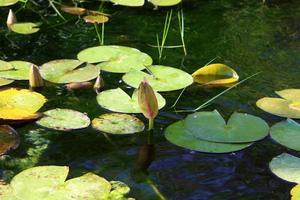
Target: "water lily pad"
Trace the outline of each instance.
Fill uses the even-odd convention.
[[[292,197],[291,196],[291,200],[300,200],[300,184],[297,185],[292,189],[290,193]]]
[[[109,0],[113,3],[117,5],[128,6],[132,7],[136,7],[143,6],[145,1],[146,0]]]
[[[46,101],[46,98],[42,95],[38,93],[30,91],[31,90],[24,89],[8,88],[10,89],[6,89],[0,90],[0,117],[1,119],[10,120],[22,120],[35,118],[39,114],[35,113],[43,106]]]
[[[84,65],[84,62],[78,60],[66,59],[62,59],[60,60],[54,60],[49,62],[42,65],[40,69],[41,76],[46,80],[55,83],[60,83],[83,82],[91,80],[95,78],[99,75],[100,71],[99,70],[96,66],[89,64]]]
[[[105,23],[110,19],[107,16],[103,15],[86,15],[88,16],[84,16],[83,18],[86,23],[100,24]]]
[[[0,125],[0,155],[2,155],[6,153],[10,150],[12,149],[16,149],[18,147],[20,140],[18,133],[11,127],[7,125]]]
[[[229,66],[222,64],[210,64],[199,69],[192,74],[193,77],[195,82],[211,86],[224,86],[237,82],[239,78],[238,74],[231,68]]]
[[[87,9],[79,7],[72,7],[66,6],[62,6],[61,9],[62,10],[67,13],[75,15],[83,15],[87,13]]]
[[[30,66],[33,65],[32,63],[24,61],[12,61],[8,63],[14,68],[10,68],[6,70],[0,70],[0,78],[16,80],[28,80],[29,78],[29,74]]]
[[[4,71],[14,69],[13,65],[11,63],[1,60],[0,61],[0,71]]]
[[[179,121],[167,127],[165,131],[165,136],[167,140],[176,145],[185,148],[202,152],[213,153],[226,153],[241,150],[251,145],[251,143],[236,144],[211,142],[199,139],[199,137],[197,137],[193,134],[189,133],[189,131],[185,128],[184,121]]]
[[[57,130],[66,131],[85,128],[89,126],[90,122],[90,120],[87,115],[77,111],[68,109],[63,109],[57,108],[55,109],[49,110],[45,112],[44,113],[44,117],[43,117],[35,123],[41,126],[48,128]]]
[[[291,119],[287,119],[287,120],[280,122],[271,127],[270,132],[271,137],[277,142],[282,145],[294,150],[299,151],[300,151],[300,147],[299,143],[300,139],[300,124],[295,121]]]
[[[125,93],[122,89],[118,88],[117,89],[113,89],[104,91],[98,94],[97,97],[97,101],[100,106],[104,108],[115,112],[128,113],[142,113],[138,103],[138,97],[137,90],[135,90],[131,98],[126,92]],[[156,95],[158,102],[159,109],[163,108],[165,106],[166,102],[164,98],[158,93],[156,93]]]
[[[142,52],[137,49],[123,46],[107,45],[105,46],[100,46],[88,48],[79,52],[77,56],[79,60],[90,63],[99,63],[97,66],[102,70],[110,72],[119,73],[124,73],[128,72],[132,69],[141,70],[148,66],[152,64],[152,58],[148,55]]]
[[[276,91],[276,92],[281,98],[275,98],[265,97],[257,101],[256,104],[259,108],[271,114],[283,117],[291,118],[300,119],[300,89],[286,89],[288,90]]]
[[[182,0],[149,0],[149,3],[150,1],[153,5],[158,6],[171,6],[179,4]]]
[[[282,154],[272,159],[272,160],[269,165],[270,169],[274,174],[280,178],[290,182],[300,183],[300,158],[294,156],[286,153],[282,153]]]
[[[143,122],[136,117],[135,117],[131,115],[118,113],[108,113],[106,114],[101,115],[97,118],[93,119],[92,124],[93,128],[94,128],[100,131],[107,132],[105,133],[117,134],[121,135],[122,134],[131,134],[143,131],[145,127]]]
[[[5,78],[0,78],[0,86],[2,86],[10,84],[13,82],[14,82],[14,80],[4,79]]]
[[[9,6],[17,3],[19,1],[17,0],[0,0],[0,7]]]
[[[233,113],[226,124],[226,123],[222,116],[216,110],[211,112],[199,112],[188,115],[184,122],[186,129],[195,137],[200,139],[214,142],[229,143],[243,143],[256,141],[262,139],[268,135],[269,127],[265,121],[258,117],[252,115],[241,113]]]
[[[179,69],[170,67],[157,65],[153,65],[148,67],[152,74],[149,74],[141,71],[133,70],[128,73],[125,74],[122,78],[125,83],[135,88],[138,88],[139,84],[146,78],[147,80],[154,90],[163,92],[165,91],[169,91],[178,90],[186,87],[192,84],[193,80],[192,76],[185,72]]]
[[[20,34],[32,34],[38,32],[40,29],[37,27],[41,25],[39,23],[25,22],[23,23],[16,23],[12,24],[9,28],[14,32]]]

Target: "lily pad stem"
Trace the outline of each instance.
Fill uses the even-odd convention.
[[[154,126],[154,119],[149,119],[149,123],[148,130],[152,130]]]
[[[102,37],[101,36],[99,32],[99,29],[96,23],[94,23],[94,25],[96,32],[99,42],[100,45],[104,44],[103,43]]]

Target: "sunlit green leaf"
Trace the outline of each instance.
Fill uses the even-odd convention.
[[[0,7],[9,6],[14,4],[18,2],[18,0],[0,0]]]
[[[136,7],[143,6],[145,1],[146,0],[109,0],[113,3],[119,5],[125,6]]]
[[[150,2],[156,6],[171,6],[179,4],[182,0],[149,0],[149,2]]]
[[[39,23],[25,22],[21,23],[15,23],[9,26],[11,27],[9,27],[13,32],[17,33],[22,34],[32,34],[38,32],[39,30],[38,26],[40,25]]]
[[[6,70],[0,70],[0,78],[10,79],[15,80],[28,80],[29,78],[29,74],[30,66],[33,65],[32,63],[24,61],[13,61],[9,62],[13,67],[12,69]]]

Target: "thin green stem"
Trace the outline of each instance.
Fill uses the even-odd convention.
[[[146,181],[153,190],[157,196],[158,196],[160,200],[166,200],[166,199],[160,191],[154,184],[152,180],[148,177]]]
[[[171,107],[171,108],[175,107],[181,97],[186,89],[186,86],[184,89],[183,88],[181,92],[174,103]]]
[[[66,20],[60,12],[55,5],[54,6],[53,0],[48,0],[49,2],[49,3],[56,13],[65,21],[66,21]]]
[[[149,131],[153,129],[154,125],[154,119],[149,119],[149,123],[148,128]]]
[[[184,19],[183,10],[181,9],[177,14],[179,26],[181,38],[182,44],[183,49],[185,57],[187,54],[187,52],[185,43],[184,34],[185,28]]]
[[[105,29],[105,23],[102,23],[101,33],[101,37],[102,41],[101,39],[101,45],[104,45],[104,41]]]
[[[99,44],[102,45],[102,40],[101,36],[99,32],[99,29],[96,23],[94,23],[94,27],[99,41]]]

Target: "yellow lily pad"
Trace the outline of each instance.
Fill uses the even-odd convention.
[[[239,77],[235,70],[228,66],[223,64],[211,64],[206,66],[205,66],[195,71],[192,75],[194,79],[194,83],[195,82],[206,85],[213,86],[226,86],[233,83],[237,82],[239,79]]]
[[[42,95],[38,93],[34,92],[29,91],[31,90],[24,89],[8,88],[10,89],[6,89],[0,90],[0,118],[6,120],[20,120],[36,118],[39,114],[35,113],[43,106],[46,101],[46,98]]]
[[[83,17],[83,18],[86,23],[99,24],[106,23],[109,19],[108,17],[104,15],[99,14],[97,15],[88,15]]]
[[[289,118],[300,119],[300,89],[285,89],[287,90],[276,91],[276,95],[277,94],[282,98],[276,98],[266,97],[259,99],[256,103],[257,106],[261,109],[267,112],[277,116]]]
[[[291,200],[300,200],[300,184],[297,185],[292,189],[290,193],[292,197],[291,196]]]

